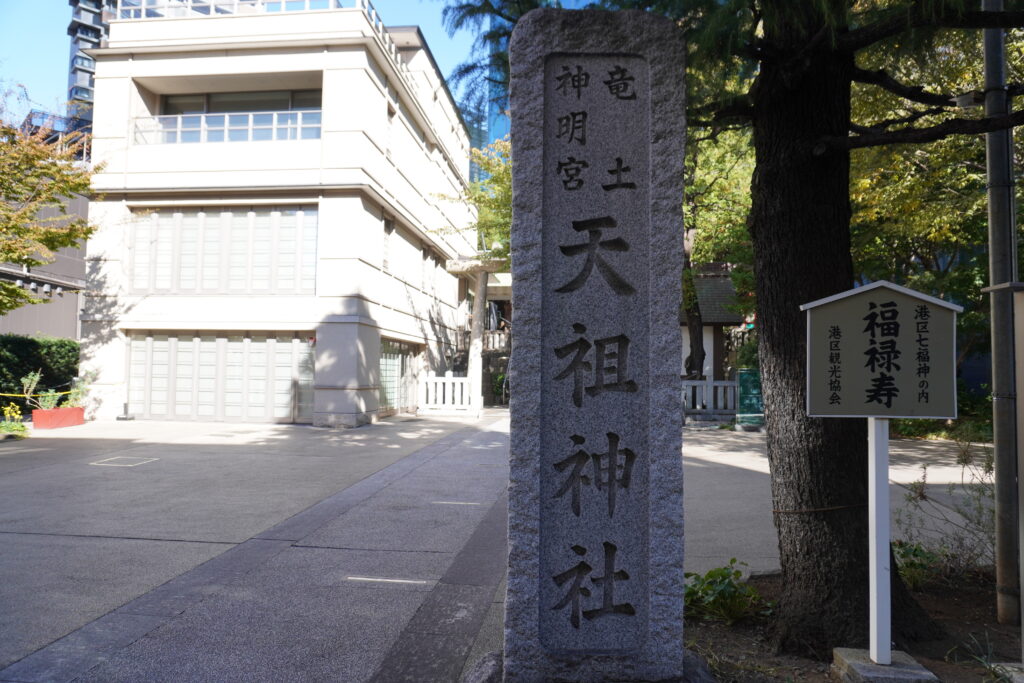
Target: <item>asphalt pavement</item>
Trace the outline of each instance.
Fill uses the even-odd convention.
[[[94,423],[0,443],[0,654],[0,681],[454,681],[488,651],[500,650],[505,561],[508,412],[493,410],[475,422],[399,417],[354,430],[327,430],[296,426],[153,422]],[[771,571],[779,566],[763,435],[687,428],[684,438],[686,570],[703,572],[737,557],[755,571]],[[929,482],[935,487],[960,476],[951,444],[895,443],[893,449],[894,506],[902,498],[899,483],[917,479],[921,462],[931,463]]]

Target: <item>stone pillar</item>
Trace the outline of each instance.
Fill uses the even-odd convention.
[[[667,680],[683,677],[683,534],[679,307],[681,299],[685,43],[672,21],[642,12],[536,10],[519,21],[510,44],[514,219],[512,237],[515,338],[511,368],[513,375],[508,583],[504,657],[506,681]]]

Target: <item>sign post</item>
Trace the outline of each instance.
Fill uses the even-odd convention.
[[[956,418],[955,343],[955,316],[963,308],[883,280],[800,306],[807,314],[807,414],[811,417],[868,417],[869,475],[869,527],[870,661],[886,666],[892,663],[891,629],[890,503],[888,475],[889,420],[893,418]]]
[[[872,662],[886,665],[891,664],[891,572],[889,548],[890,538],[890,500],[888,484],[888,452],[889,422],[887,418],[868,417],[869,475],[869,577],[870,612],[869,652]]]

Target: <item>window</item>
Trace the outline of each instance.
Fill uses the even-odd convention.
[[[77,100],[84,100],[91,101],[93,96],[92,90],[89,88],[81,86],[76,86],[71,88],[69,92],[70,96],[70,99]]]
[[[163,96],[162,116],[138,119],[136,130],[136,142],[143,144],[164,143],[234,142],[310,139],[321,139],[321,90],[302,90],[298,91],[273,91],[176,95]]]
[[[90,57],[83,55],[76,55],[72,61],[73,67],[89,69],[90,70],[95,70],[95,61]]]
[[[141,216],[132,225],[131,287],[134,293],[314,294],[316,271],[317,209],[293,208],[216,211],[192,209],[175,212],[158,211]]]
[[[234,112],[280,111],[290,109],[290,93],[286,91],[271,91],[267,92],[211,93],[208,97],[207,111],[211,113]]]
[[[201,94],[199,95],[181,95],[165,96],[163,110],[164,114],[170,115],[203,113],[205,110],[205,96]]]
[[[99,40],[101,35],[100,31],[94,28],[79,24],[75,25],[76,36],[94,40]]]
[[[297,91],[270,91],[169,95],[164,96],[163,101],[162,113],[166,115],[193,114],[244,113],[254,112],[313,111],[321,109],[322,97],[322,90],[301,90]]]
[[[380,389],[379,396],[381,412],[393,413],[412,406],[414,402],[414,378],[415,360],[418,353],[417,348],[411,344],[382,338],[380,350]]]

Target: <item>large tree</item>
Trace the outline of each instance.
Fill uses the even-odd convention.
[[[64,247],[77,246],[94,231],[84,217],[68,215],[65,200],[73,195],[87,195],[90,191],[90,169],[80,161],[87,136],[79,134],[57,136],[47,127],[28,130],[0,121],[0,262],[33,268],[51,262],[54,258],[54,251]],[[46,302],[7,280],[0,280],[0,315],[25,305]],[[0,116],[5,110],[0,106]]]
[[[798,305],[849,289],[856,278],[851,253],[850,153],[852,149],[929,142],[957,134],[978,134],[1024,123],[1024,111],[994,120],[957,114],[952,92],[930,92],[916,83],[899,81],[879,60],[940,55],[935,38],[944,29],[973,29],[1024,25],[1024,12],[980,12],[957,0],[607,0],[607,6],[658,11],[677,19],[689,34],[692,46],[688,70],[729,75],[715,88],[691,88],[688,124],[701,127],[751,125],[755,158],[748,226],[754,253],[762,378],[775,524],[778,531],[784,590],[777,617],[777,642],[781,648],[827,655],[834,646],[863,644],[868,639],[866,426],[862,420],[808,418],[805,413],[805,321]],[[896,578],[894,589],[894,634],[897,641],[934,635],[933,628]],[[855,83],[890,93],[898,106],[888,115],[854,121],[851,95]]]
[[[628,3],[668,13],[682,21],[694,41],[690,69],[711,69],[750,74],[749,85],[712,100],[698,92],[689,119],[695,125],[751,124],[756,162],[751,188],[752,204],[748,224],[754,252],[761,366],[775,519],[785,589],[779,608],[777,639],[781,647],[827,653],[832,646],[865,642],[867,634],[867,466],[865,425],[861,420],[811,419],[804,414],[805,321],[798,305],[850,288],[854,280],[850,233],[850,149],[928,142],[959,133],[976,134],[1021,122],[1020,113],[1001,121],[959,117],[950,92],[929,92],[916,83],[897,80],[891,68],[905,58],[937,54],[935,38],[943,28],[979,28],[1020,24],[1024,13],[979,13],[954,0],[725,0],[692,1]],[[896,637],[911,638],[928,635],[929,626],[897,580],[894,589]],[[855,83],[892,94],[890,113],[855,122],[851,95]]]

